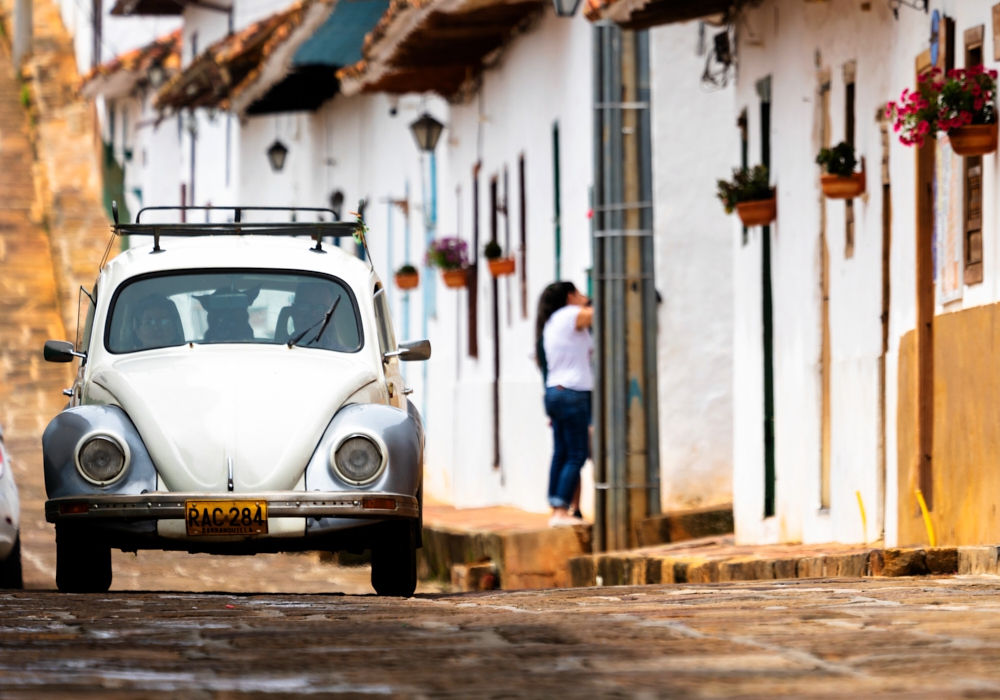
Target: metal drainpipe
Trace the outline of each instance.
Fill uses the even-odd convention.
[[[656,372],[656,299],[653,275],[652,206],[648,72],[648,36],[642,32],[625,32],[611,23],[595,26],[594,86],[595,104],[594,282],[596,367],[594,400],[596,508],[595,546],[599,551],[628,548],[636,545],[636,526],[640,520],[659,511],[659,477]]]

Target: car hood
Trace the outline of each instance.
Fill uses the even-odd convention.
[[[232,459],[235,492],[293,489],[297,484],[323,433],[338,408],[359,389],[378,378],[374,371],[360,356],[300,348],[248,346],[196,346],[161,350],[124,357],[94,370],[92,381],[111,393],[136,426],[168,491],[227,492],[228,464]]]

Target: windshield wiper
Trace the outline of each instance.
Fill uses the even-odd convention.
[[[342,297],[338,296],[333,303],[322,319],[319,320],[295,336],[289,339],[287,345],[290,348],[296,345],[313,329],[322,324],[318,333],[309,343],[310,344],[317,342],[321,338],[327,327]]]

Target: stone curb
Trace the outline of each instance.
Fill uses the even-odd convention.
[[[420,580],[449,582],[459,590],[482,590],[486,586],[511,590],[543,588],[561,588],[570,586],[568,560],[591,553],[591,529],[589,525],[531,530],[503,530],[465,529],[425,523],[423,530],[423,546],[418,552],[418,573]]]
[[[616,553],[574,557],[568,561],[570,582],[574,588],[601,585],[633,585],[679,583],[711,583],[733,581],[824,578],[845,578],[964,574],[1000,574],[1000,549],[996,546],[963,547],[864,549],[839,553],[777,556],[738,555],[726,556],[712,555],[709,551],[702,555],[678,555],[647,553]]]

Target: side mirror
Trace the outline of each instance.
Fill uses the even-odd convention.
[[[397,357],[402,361],[421,361],[428,360],[431,356],[431,347],[430,340],[422,340],[410,341],[399,343],[399,348],[398,350],[385,353],[384,358],[385,361],[392,357]]]
[[[400,361],[424,361],[430,359],[431,355],[431,344],[429,340],[423,339],[424,340],[408,341],[399,344],[400,349],[407,351],[400,357]]]
[[[85,353],[76,352],[73,344],[67,341],[49,340],[45,343],[43,352],[45,360],[49,362],[66,363],[71,362],[75,357],[86,358]]]

